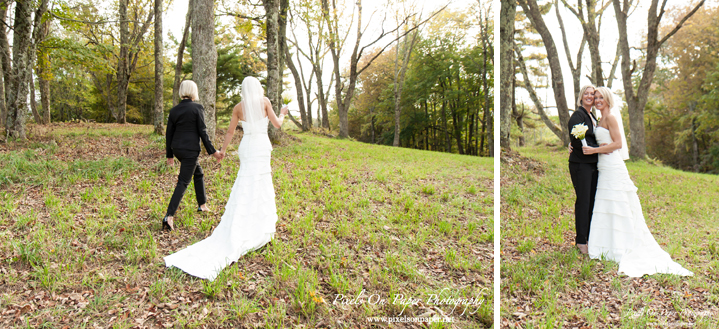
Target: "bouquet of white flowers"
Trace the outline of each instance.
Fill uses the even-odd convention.
[[[574,125],[570,133],[576,138],[581,140],[583,146],[587,146],[587,142],[585,140],[586,132],[588,131],[588,127],[583,123],[579,123],[581,124]]]

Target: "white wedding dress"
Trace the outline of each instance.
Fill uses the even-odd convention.
[[[669,254],[663,250],[653,237],[646,224],[642,211],[636,188],[631,179],[619,151],[608,154],[600,154],[598,164],[598,181],[588,243],[589,256],[594,259],[605,258],[619,263],[619,273],[623,273],[631,277],[640,277],[646,274],[664,273],[690,276],[694,274],[672,260]],[[594,133],[599,144],[612,142],[609,130],[598,126]]]
[[[241,121],[244,132],[238,151],[240,167],[220,222],[211,235],[207,238],[164,258],[167,267],[174,266],[194,276],[213,281],[224,268],[248,252],[263,246],[274,237],[277,214],[270,162],[272,146],[267,133],[268,117],[251,123]]]

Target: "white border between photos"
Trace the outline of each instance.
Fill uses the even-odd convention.
[[[499,23],[499,16],[501,12],[501,4],[499,0],[493,0],[492,4],[494,16],[493,18],[494,22],[494,64],[493,68],[494,76],[494,155],[494,222],[494,258],[493,289],[494,287],[493,301],[494,329],[500,329],[500,321],[501,310],[500,305],[500,269],[501,265],[500,252],[500,206],[501,202],[500,187],[500,162],[501,154],[499,129],[500,125],[500,103],[497,96],[500,89],[500,80],[497,74],[500,61]]]

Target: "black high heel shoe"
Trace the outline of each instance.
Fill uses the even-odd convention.
[[[174,228],[174,223],[169,221],[168,222],[168,217],[171,217],[166,215],[163,219],[162,224],[162,229],[165,230],[172,231]]]
[[[206,210],[202,210],[201,206],[198,206],[197,211],[198,212],[205,213],[209,213],[211,212],[210,210],[204,211]]]

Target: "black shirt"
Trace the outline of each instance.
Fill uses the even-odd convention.
[[[204,119],[204,109],[202,105],[189,99],[183,99],[180,103],[171,109],[169,115],[166,132],[166,158],[173,158],[173,149],[180,149],[200,152],[200,139],[210,155],[216,152],[206,131],[206,127]]]
[[[599,147],[594,134],[594,126],[592,122],[592,118],[593,116],[580,106],[572,115],[569,120],[568,126],[570,133],[575,125],[583,123],[588,127],[588,129],[585,135],[585,140],[588,146]],[[570,143],[572,147],[572,152],[569,158],[569,162],[586,163],[594,163],[598,162],[598,154],[585,155],[582,150],[583,145],[580,140],[570,134]]]

